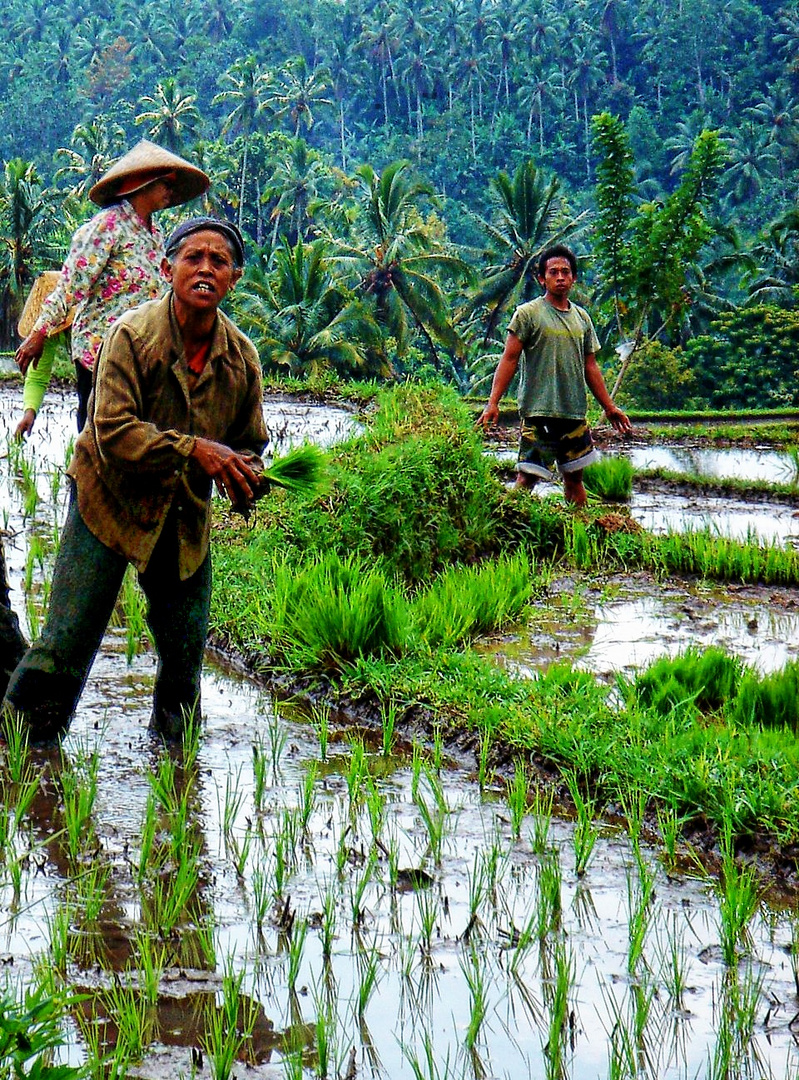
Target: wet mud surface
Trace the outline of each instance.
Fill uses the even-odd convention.
[[[240,977],[235,1026],[249,1027],[233,1068],[238,1079],[319,1076],[323,1030],[330,1045],[330,1076],[414,1078],[430,1056],[438,1076],[516,1079],[548,1075],[555,1046],[563,1055],[563,1075],[583,1080],[620,1074],[627,1038],[635,1050],[636,1075],[672,1079],[718,1075],[780,1078],[797,1073],[796,915],[764,904],[754,915],[733,965],[724,960],[718,886],[689,861],[666,866],[645,843],[637,850],[620,830],[601,824],[585,872],[577,873],[576,825],[534,807],[516,829],[501,785],[480,790],[468,750],[439,762],[359,750],[359,730],[334,715],[327,734],[244,675],[209,658],[203,681],[204,716],[195,770],[176,773],[175,793],[187,792],[187,843],[196,844],[198,875],[181,916],[167,929],[154,882],[174,883],[174,864],[167,859],[155,875],[140,872],[153,779],[164,771],[164,746],[147,730],[155,660],[146,648],[127,662],[125,628],[109,631],[62,751],[36,751],[36,792],[23,829],[12,838],[0,866],[0,954],[6,967],[26,980],[42,958],[58,966],[111,1047],[126,1017],[113,988],[127,988],[127,1012],[141,1012],[145,1047],[126,1075],[154,1080],[211,1075],[209,1029],[225,1003],[226,972]],[[723,643],[767,671],[797,653],[797,598],[791,591],[664,585],[635,574],[596,582],[560,580],[526,630],[485,644],[501,663],[532,675],[552,660],[569,658],[605,678],[688,643]],[[24,517],[22,492],[1,467],[15,602],[19,604],[33,536],[47,537],[60,510],[43,463],[36,512]],[[90,840],[74,855],[66,829],[63,776],[97,750],[96,796],[85,827]],[[143,938],[162,952],[154,1002],[144,1008]],[[65,425],[42,424],[36,452],[62,463]],[[76,1009],[74,1030],[63,1060],[81,1061],[86,1051]],[[156,844],[167,845],[175,822],[161,815]],[[101,873],[100,901],[91,906],[90,871]],[[335,432],[339,417],[322,414],[321,431]],[[310,429],[320,417],[302,405]],[[287,437],[300,425],[285,415]]]
[[[609,574],[600,580],[565,577],[553,583],[545,603],[535,608],[527,628],[485,643],[482,647],[507,666],[526,673],[542,670],[555,661],[569,661],[611,682],[617,672],[629,674],[663,655],[674,655],[689,646],[720,645],[764,673],[783,667],[787,661],[799,658],[799,595],[795,589],[736,585],[719,585],[687,581],[679,583],[659,581],[647,573]]]

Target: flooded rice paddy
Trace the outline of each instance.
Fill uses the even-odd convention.
[[[799,545],[799,514],[795,506],[763,497],[754,502],[741,497],[702,493],[676,493],[657,487],[651,490],[634,490],[629,505],[631,516],[646,529],[658,534],[674,531],[709,529],[721,535],[744,540],[751,537],[760,542]],[[785,484],[795,482],[795,464],[791,455],[774,451],[756,451],[736,448],[698,449],[644,446],[631,448],[625,452],[636,469],[643,470],[661,468],[705,478],[750,480]],[[542,495],[555,494],[561,489],[555,484],[541,483],[536,490]],[[509,464],[516,461],[516,451],[503,449],[497,455],[500,460]]]
[[[0,876],[0,960],[26,983],[49,964],[86,1000],[74,1006],[63,1060],[75,1063],[95,1054],[94,1042],[129,1047],[130,1064],[118,1075],[147,1078],[233,1075],[242,1078],[573,1078],[788,1077],[799,1072],[797,916],[759,904],[735,930],[716,885],[654,856],[642,837],[553,818],[543,798],[523,815],[497,787],[480,789],[473,770],[435,745],[386,756],[352,732],[329,727],[323,710],[311,721],[280,709],[261,688],[209,659],[203,682],[204,720],[194,768],[181,769],[147,730],[155,662],[146,648],[127,660],[128,632],[123,624],[107,635],[62,753],[36,752],[32,801],[16,820],[23,784],[4,781],[7,822]],[[797,653],[797,611],[790,591],[657,587],[643,577],[609,582],[601,592],[565,582],[523,635],[527,657],[510,656],[519,669],[570,656],[602,676],[647,661],[666,649],[719,641],[768,668]],[[15,607],[35,624],[38,603],[24,604],[22,585],[40,599],[65,490],[51,478],[62,463],[73,422],[66,404],[42,417],[24,456],[36,464],[27,478],[9,455],[0,465],[0,484]],[[289,440],[335,441],[352,421],[345,414],[276,404],[269,425]],[[93,793],[77,822],[72,809],[76,787]],[[5,423],[17,413],[18,395],[3,391]]]
[[[661,469],[708,479],[738,479],[744,481],[765,481],[784,484],[795,482],[797,478],[797,468],[796,457],[788,452],[769,449],[687,447],[635,446],[625,452],[636,470],[648,470]]]

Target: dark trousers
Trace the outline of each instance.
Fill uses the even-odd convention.
[[[19,662],[27,647],[27,643],[21,632],[18,619],[11,607],[5,560],[2,539],[0,539],[0,698],[4,693],[11,674]]]
[[[55,567],[48,615],[42,636],[25,654],[10,679],[4,703],[27,718],[31,741],[47,741],[66,731],[111,616],[128,562],[96,539],[83,522],[73,493]],[[179,581],[177,535],[174,521],[169,519],[146,569],[138,578],[148,602],[147,620],[154,639],[159,660],[155,684],[152,721],[155,728],[169,738],[179,738],[187,715],[199,712],[201,667],[208,627],[211,586],[210,554],[191,579]]]
[[[78,402],[77,421],[78,433],[80,433],[85,425],[87,418],[88,401],[91,393],[93,382],[93,373],[76,360],[74,363],[76,372]]]

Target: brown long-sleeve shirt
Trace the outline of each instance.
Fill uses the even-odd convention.
[[[207,554],[210,530],[211,479],[189,458],[197,436],[260,454],[269,436],[262,415],[261,367],[254,345],[219,311],[206,365],[197,379],[190,377],[170,293],[162,299],[148,302],[122,316],[110,331],[100,352],[86,426],[78,439],[68,473],[76,481],[80,514],[88,528],[100,541],[127,558],[139,571],[145,568],[172,508],[177,514],[180,577],[183,581],[196,571]]]

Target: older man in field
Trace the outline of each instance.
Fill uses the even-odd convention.
[[[166,244],[162,270],[171,288],[163,299],[150,301],[122,316],[109,332],[100,354],[86,423],[68,471],[74,483],[68,516],[55,569],[49,611],[42,637],[28,650],[11,677],[4,704],[25,718],[32,741],[47,741],[66,730],[112,612],[127,565],[134,565],[148,602],[148,620],[159,658],[151,723],[165,738],[180,738],[187,718],[199,710],[202,659],[207,635],[211,591],[210,502],[212,483],[237,506],[248,506],[256,489],[260,454],[268,437],[262,414],[261,367],[254,346],[218,308],[241,275],[244,255],[241,236],[231,223],[197,217],[178,227]]]

